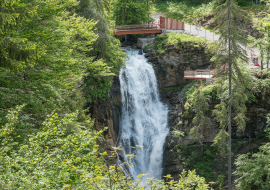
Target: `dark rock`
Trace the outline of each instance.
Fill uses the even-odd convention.
[[[94,125],[96,130],[101,131],[99,130],[104,130],[105,126],[109,128],[104,132],[105,137],[105,141],[100,141],[99,144],[101,148],[102,148],[109,153],[111,151],[113,146],[115,146],[118,137],[119,131],[119,125],[121,110],[121,96],[120,85],[119,76],[114,76],[113,79],[113,83],[110,90],[110,97],[106,101],[102,101],[98,100],[98,101],[89,105],[86,107],[90,107],[89,112],[90,110],[91,118],[95,120],[95,121]],[[115,164],[117,163],[112,163]]]

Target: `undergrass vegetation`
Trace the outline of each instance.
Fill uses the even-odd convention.
[[[161,54],[165,53],[165,47],[169,45],[177,45],[177,46],[180,50],[182,47],[183,42],[189,42],[189,45],[193,45],[194,47],[205,46],[208,44],[213,43],[203,38],[193,36],[191,35],[175,33],[164,33],[162,34],[157,36],[154,42],[154,43],[148,45],[144,48],[147,49],[154,50]]]
[[[216,155],[217,149],[216,147],[212,147],[210,144],[206,144],[204,148],[206,149],[202,155],[201,150],[200,152],[201,148],[200,146],[188,146],[184,144],[179,144],[181,145],[177,145],[178,153],[179,153],[179,157],[181,161],[184,166],[191,169],[191,168],[196,169],[197,173],[201,176],[203,176],[208,182],[211,178],[212,180],[215,176],[213,168],[218,164],[218,160]]]

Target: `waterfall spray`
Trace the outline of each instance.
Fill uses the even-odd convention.
[[[160,101],[156,77],[153,67],[148,63],[144,55],[138,55],[138,50],[126,49],[129,58],[126,63],[126,68],[122,68],[120,72],[120,77],[122,109],[120,124],[120,132],[118,142],[118,146],[121,146],[123,158],[122,160],[118,159],[118,164],[122,167],[123,171],[133,176],[135,181],[138,180],[136,176],[140,174],[147,174],[147,177],[153,177],[161,179],[162,172],[163,150],[165,139],[169,131],[167,124],[168,107]],[[128,154],[132,156],[133,152],[136,156],[132,162],[132,166],[127,168],[123,162],[129,163],[130,162],[126,156]],[[143,147],[136,152],[136,149],[132,148],[138,146]]]

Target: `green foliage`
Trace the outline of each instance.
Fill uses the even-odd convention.
[[[78,113],[73,113],[60,116],[56,113],[53,113],[46,118],[42,125],[42,130],[34,134],[29,135],[29,141],[22,144],[14,143],[12,134],[17,124],[19,123],[18,116],[24,106],[19,106],[15,109],[8,112],[7,117],[8,122],[0,129],[0,160],[2,164],[0,166],[0,185],[1,189],[27,189],[31,186],[31,189],[127,189],[131,188],[136,189],[146,189],[140,183],[143,179],[145,175],[139,175],[140,181],[134,182],[128,177],[124,176],[119,167],[106,165],[103,158],[107,156],[106,152],[100,153],[96,140],[101,138],[102,130],[98,133],[87,128],[76,121]],[[151,179],[147,180],[150,187],[162,189],[168,188],[173,190],[186,189],[196,189],[201,190],[210,189],[208,184],[206,184],[205,179],[196,175],[195,171],[183,171],[178,182],[170,179],[170,175],[165,176],[168,182]],[[118,148],[116,148],[112,155],[114,157]],[[17,138],[21,138],[18,134]]]
[[[185,133],[182,131],[181,131],[174,129],[171,133],[174,137],[180,140],[183,139],[181,138],[185,136]]]
[[[122,106],[122,102],[115,102],[113,105],[113,106],[120,107]]]
[[[18,122],[18,112],[23,108],[20,106],[10,112],[7,116],[9,122],[0,130],[1,143],[0,150],[1,158],[0,156],[1,163],[6,163],[0,166],[0,183],[1,189],[27,189],[30,187],[33,189],[55,189],[68,187],[73,188],[82,189],[88,186],[83,182],[87,176],[92,174],[97,175],[98,173],[91,169],[97,165],[101,165],[101,160],[96,157],[98,145],[96,143],[96,139],[99,138],[102,131],[98,133],[93,132],[77,123],[76,120],[78,113],[74,113],[61,117],[56,113],[50,115],[43,123],[42,130],[33,135],[29,135],[29,141],[23,144],[19,145],[13,142],[12,133]]]
[[[185,42],[188,42],[190,46],[191,45],[195,47],[203,46],[204,47],[209,46],[207,45],[212,43],[211,42],[205,39],[189,35],[185,34],[173,33],[164,33],[160,35],[157,36],[153,44],[151,44],[145,47],[145,49],[155,50],[156,51],[160,54],[164,54],[165,52],[165,46],[172,45],[176,45],[180,50],[185,44]]]
[[[213,142],[213,146],[217,146],[220,154],[221,156],[222,157],[223,157],[227,156],[227,152],[228,148],[227,140],[229,136],[229,134],[223,129],[222,128],[215,138]]]
[[[213,168],[218,164],[216,156],[217,148],[206,145],[205,147],[206,149],[203,154],[199,153],[202,151],[200,151],[201,147],[197,146],[188,146],[184,144],[178,145],[178,148],[179,155],[183,165],[184,165],[191,170],[196,169],[197,173],[202,176],[208,181],[214,178],[214,175]]]
[[[165,33],[160,36],[164,35],[163,36],[164,42],[166,45],[179,44],[185,42],[192,42],[191,44],[195,46],[201,44],[201,45],[205,45],[212,42],[202,38],[189,35],[185,34],[177,33],[173,33],[173,32],[171,33]]]
[[[193,126],[190,130],[190,134],[193,139],[196,140],[202,145],[202,144],[204,140],[204,132],[206,128],[210,125],[210,119],[208,115],[208,111],[209,107],[208,100],[207,98],[202,91],[203,87],[203,83],[202,83],[200,88],[196,91],[193,94],[194,101],[193,104],[194,108],[195,116],[192,121]]]
[[[225,176],[223,175],[218,175],[216,182],[217,185],[219,185],[218,189],[219,187],[219,190],[223,190],[223,188],[222,188],[224,184]]]
[[[167,15],[172,18],[179,20],[180,20],[194,24],[195,24],[196,20],[200,20],[203,21],[205,17],[213,13],[215,8],[217,7],[217,4],[214,2],[212,2],[204,4],[203,3],[197,6],[191,5],[184,2],[177,3],[175,2],[170,2],[168,9]]]
[[[236,163],[237,168],[234,174],[239,176],[239,177],[236,182],[238,183],[237,187],[241,190],[243,189],[247,190],[256,189],[260,189],[265,190],[270,188],[269,183],[270,179],[269,172],[269,167],[266,166],[268,166],[270,162],[269,157],[270,157],[269,152],[270,143],[268,143],[260,147],[260,151],[259,152],[252,155],[248,154],[240,155],[237,159],[235,165]]]
[[[164,93],[170,93],[173,92],[171,93],[179,92],[186,86],[184,85],[179,85],[178,87],[172,88],[163,88],[162,91]]]
[[[65,3],[58,1],[48,1],[40,4],[39,1],[33,1],[32,6],[36,5],[36,10],[33,14],[33,18],[19,24],[24,24],[24,26],[13,30],[19,32],[20,36],[29,40],[37,44],[42,50],[42,54],[35,62],[35,67],[31,68],[27,68],[22,72],[18,72],[14,74],[9,74],[9,69],[1,68],[0,82],[0,108],[0,117],[4,119],[5,111],[19,104],[26,104],[24,110],[26,113],[24,117],[27,121],[22,124],[21,128],[25,130],[31,130],[39,127],[44,116],[56,109],[61,108],[67,112],[76,110],[84,101],[76,101],[82,95],[79,89],[77,89],[77,83],[86,70],[87,67],[91,67],[92,59],[86,56],[86,52],[92,49],[91,45],[97,38],[92,29],[95,24],[93,21],[87,20],[77,15],[72,15],[67,11],[67,7],[78,5],[73,1],[65,1]],[[95,67],[104,64],[100,62],[95,62]],[[102,70],[101,75],[106,74],[107,71]]]
[[[236,160],[235,164],[237,168],[235,172],[233,173],[238,176],[240,177],[236,180],[238,189],[242,190],[260,189],[265,190],[270,188],[269,184],[270,180],[269,170],[270,158],[270,143],[266,143],[260,147],[258,152],[253,154],[248,153],[248,154],[239,155]],[[268,138],[270,138],[269,121],[268,119],[268,126],[264,129],[267,134]]]
[[[207,86],[202,89],[202,93],[206,96],[211,96],[214,101],[217,97],[217,94],[216,89],[214,85],[209,85]]]
[[[237,4],[240,6],[248,6],[252,5],[252,1],[240,0],[236,0]]]
[[[187,6],[188,8],[192,10],[194,8],[200,9],[201,6],[205,6],[206,5],[211,1],[209,0],[167,0],[169,1],[161,0],[156,0],[155,2],[157,10],[160,12],[167,12],[169,11],[172,4],[176,5],[183,4]]]
[[[53,1],[45,1],[41,3],[37,0],[29,0],[25,1],[14,1],[14,12],[18,3],[22,8],[28,5],[27,9],[20,9],[20,11],[28,11],[33,10],[31,13],[31,19],[28,19],[28,13],[24,15],[22,19],[15,19],[16,25],[12,23],[12,31],[27,41],[35,44],[40,51],[36,55],[39,59],[32,59],[31,63],[35,67],[25,67],[24,70],[11,74],[10,71],[17,71],[18,65],[14,69],[0,65],[0,112],[1,124],[6,123],[5,114],[8,109],[13,108],[17,105],[26,104],[24,111],[23,121],[18,128],[18,130],[22,136],[26,137],[28,133],[33,133],[40,127],[45,115],[50,114],[53,110],[57,110],[63,113],[69,113],[81,108],[85,102],[81,88],[78,88],[78,83],[81,79],[83,75],[86,75],[84,88],[85,97],[88,97],[88,101],[92,102],[99,98],[103,99],[107,98],[112,79],[112,75],[118,73],[123,64],[125,59],[125,55],[120,48],[120,42],[112,37],[112,29],[106,25],[114,24],[111,20],[110,13],[106,14],[105,30],[95,27],[101,23],[90,19],[80,11],[81,2],[70,0],[63,2],[61,0]],[[3,31],[1,38],[9,37],[12,33],[8,32],[10,26],[7,26],[7,31]],[[95,56],[94,52],[98,52],[98,48],[103,48],[103,55]],[[99,43],[97,41],[104,38],[98,32],[106,34],[106,40]],[[74,14],[75,10],[84,17]],[[10,4],[1,4],[1,6],[7,6]],[[105,46],[99,46],[99,44],[105,44]],[[9,60],[14,59],[10,56]],[[23,58],[23,51],[21,51]]]
[[[114,18],[116,22],[117,25],[124,25],[139,24],[143,24],[148,22],[148,15],[151,14],[151,13],[153,9],[151,0],[135,0],[131,1],[123,0],[114,0],[113,3],[113,8]]]
[[[191,100],[186,102],[193,102],[193,95],[192,97],[193,94],[196,90],[196,88],[194,84],[190,86],[188,87],[190,88],[185,89],[184,95],[184,99],[187,100]]]
[[[35,1],[22,1],[16,0],[10,1],[2,0],[0,3],[1,12],[0,13],[0,26],[1,24],[0,33],[0,67],[7,69],[10,72],[16,72],[20,71],[29,66],[33,67],[34,61],[39,57],[40,53],[38,53],[38,44],[32,41],[29,41],[28,39],[21,35],[23,29],[22,26],[30,21],[30,18],[34,16],[37,10],[37,6],[31,4]]]
[[[220,85],[220,90],[218,91],[221,102],[212,113],[216,116],[216,120],[220,123],[221,130],[214,140],[214,145],[220,146],[219,148],[221,155],[226,155],[227,147],[226,142],[229,135],[225,130],[227,126],[231,127],[231,109],[234,113],[233,118],[237,123],[239,131],[244,131],[246,116],[245,117],[247,97],[244,93],[248,84],[247,80],[240,64],[249,62],[246,51],[244,48],[248,43],[247,36],[247,31],[242,30],[241,26],[235,20],[240,18],[246,22],[250,22],[250,18],[247,13],[238,7],[234,0],[229,0],[215,9],[215,13],[214,22],[221,24],[218,27],[220,34],[218,49],[219,52],[225,52],[223,53],[217,53],[213,59],[217,62],[216,67],[216,77],[222,81]],[[228,63],[228,71],[224,68],[226,63]],[[227,104],[228,106],[229,117],[227,114]],[[229,81],[225,79],[229,77]]]
[[[92,46],[91,50],[87,52],[88,56],[92,56],[95,61],[94,63],[87,67],[86,85],[85,85],[83,90],[87,99],[89,103],[95,102],[98,100],[102,101],[109,97],[109,92],[111,85],[112,77],[114,74],[118,74],[121,68],[124,64],[126,55],[120,48],[120,43],[117,39],[112,36],[113,30],[115,23],[112,19],[113,17],[112,6],[111,2],[104,0],[80,0],[77,10],[76,9],[77,13],[87,19],[93,19],[96,23],[93,30],[98,37]]]

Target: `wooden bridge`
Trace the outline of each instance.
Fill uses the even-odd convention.
[[[114,35],[136,34],[151,33],[162,33],[163,28],[164,29],[171,30],[184,30],[184,22],[183,22],[173,19],[166,17],[164,17],[160,16],[160,20],[159,24],[149,24],[131,25],[119,25],[115,26],[116,32],[114,32]]]

